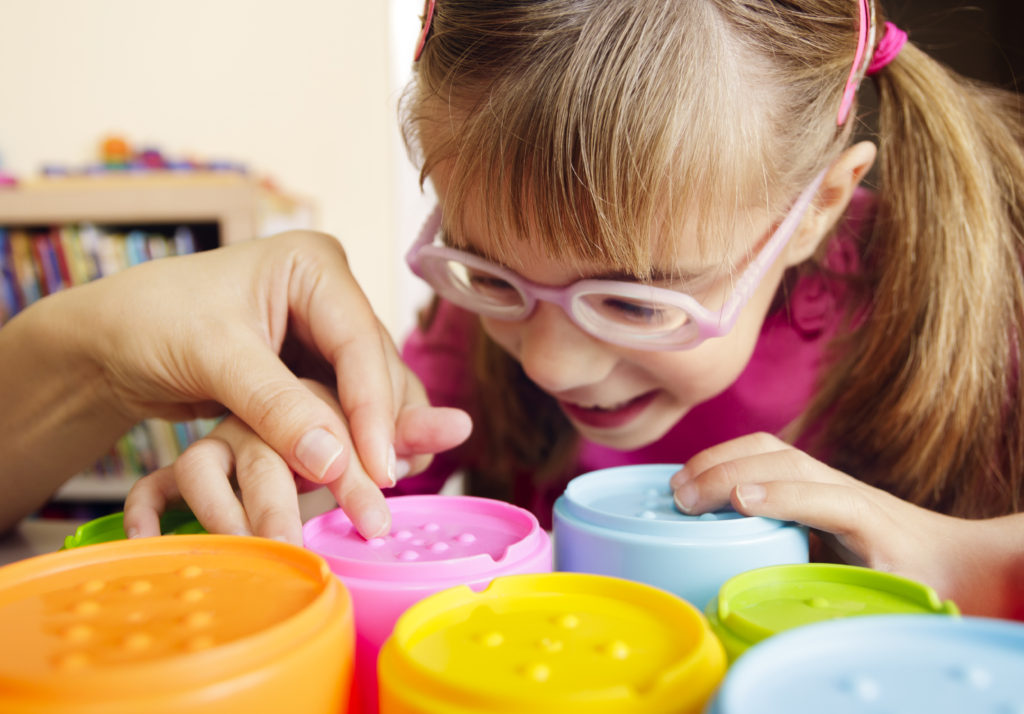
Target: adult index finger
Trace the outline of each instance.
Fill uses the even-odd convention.
[[[349,271],[344,252],[335,240],[333,248],[314,262],[304,255],[296,255],[289,281],[290,318],[297,323],[297,328],[335,369],[339,402],[350,426],[351,440],[356,446],[361,464],[376,484],[384,487],[393,483],[394,462],[392,445],[396,418],[395,394],[402,391],[394,386],[395,371],[391,364],[393,345],[361,289]]]

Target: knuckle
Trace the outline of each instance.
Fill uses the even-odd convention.
[[[715,465],[706,470],[700,477],[704,485],[719,489],[726,490],[740,482],[740,470],[734,461],[726,461]]]
[[[195,474],[202,471],[206,466],[215,461],[218,447],[213,438],[205,437],[189,445],[170,466],[174,475],[175,480],[190,479]]]
[[[760,431],[749,435],[754,447],[760,452],[765,452],[773,450],[777,450],[782,442],[774,435],[764,431]]]
[[[322,260],[326,257],[338,261],[341,266],[348,270],[349,263],[347,254],[341,241],[333,235],[319,231],[302,229],[289,231],[283,235],[289,239],[289,256],[291,264],[304,274],[313,275],[321,273],[323,269]]]
[[[251,394],[245,406],[246,412],[245,422],[259,434],[276,433],[293,424],[301,423],[305,414],[309,412],[308,408],[304,409],[300,407],[303,397],[301,384],[296,383],[268,385],[264,388]]]
[[[291,478],[290,470],[282,459],[274,451],[261,445],[255,448],[249,447],[237,456],[236,471],[240,479],[256,488],[260,488],[273,481],[280,478]]]

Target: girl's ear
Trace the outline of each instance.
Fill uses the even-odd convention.
[[[788,266],[796,265],[810,258],[835,224],[844,213],[852,197],[853,193],[875,161],[877,150],[876,146],[867,140],[848,147],[827,171],[814,200],[794,238],[787,247],[786,262]]]

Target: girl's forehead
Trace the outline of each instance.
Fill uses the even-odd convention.
[[[649,189],[633,194],[618,194],[610,184],[576,184],[568,187],[535,170],[517,171],[517,163],[498,160],[483,165],[451,146],[434,154],[439,159],[430,164],[429,176],[443,207],[445,240],[454,247],[467,248],[495,262],[518,270],[528,247],[532,256],[641,278],[671,271],[681,275],[731,269],[733,264],[742,260],[770,222],[766,197],[762,191],[759,206],[753,192],[712,188],[715,184],[671,179],[647,184]],[[427,134],[427,152],[438,149],[436,134]],[[662,167],[662,176],[676,168],[670,163]]]

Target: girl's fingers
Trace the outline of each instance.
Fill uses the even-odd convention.
[[[301,520],[296,487],[291,468],[273,449],[238,423],[234,421],[239,433],[224,434],[234,453],[236,478],[247,520],[254,534],[258,536],[277,539],[297,545],[302,545]]]
[[[670,485],[675,490],[698,475],[717,465],[745,457],[785,450],[792,448],[789,444],[770,434],[761,432],[742,436],[716,445],[702,451],[690,458],[680,471],[670,479]]]
[[[453,448],[466,440],[472,429],[472,422],[468,414],[462,410],[445,407],[432,407],[422,382],[402,363],[396,350],[393,357],[402,365],[405,373],[403,401],[396,424],[395,447],[403,475],[419,473],[431,463],[434,454]]]
[[[898,554],[904,539],[900,529],[911,527],[919,509],[877,490],[855,487],[848,484],[787,481],[739,484],[733,491],[731,502],[739,513],[798,522],[829,535],[846,561],[884,570],[895,570],[900,566]]]
[[[233,491],[230,478],[234,469],[234,455],[231,445],[212,435],[196,442],[183,452],[173,466],[176,482],[181,495],[190,506],[194,515],[208,532],[239,535],[253,535],[244,509]]]
[[[670,482],[674,489],[676,505],[685,513],[696,514],[718,509],[728,505],[733,487],[742,484],[772,481],[816,482],[838,484],[855,489],[865,487],[850,477],[835,470],[805,453],[767,435],[751,435],[702,452],[688,462],[684,470],[674,475]]]
[[[167,466],[139,479],[131,488],[126,498],[124,508],[124,528],[128,538],[160,536],[161,532],[160,525],[160,517],[168,505],[181,499],[174,477],[173,469]]]
[[[401,471],[405,473],[418,473],[428,466],[434,454],[447,450],[459,445],[469,437],[473,425],[468,414],[462,410],[444,407],[411,406],[405,408],[400,412],[396,430],[395,448],[402,466]]]
[[[758,483],[744,483],[736,486],[731,495],[731,503],[740,513],[798,522],[812,528],[845,538],[864,532],[870,532],[877,527],[878,512],[860,491],[840,484],[790,481],[770,481]]]

